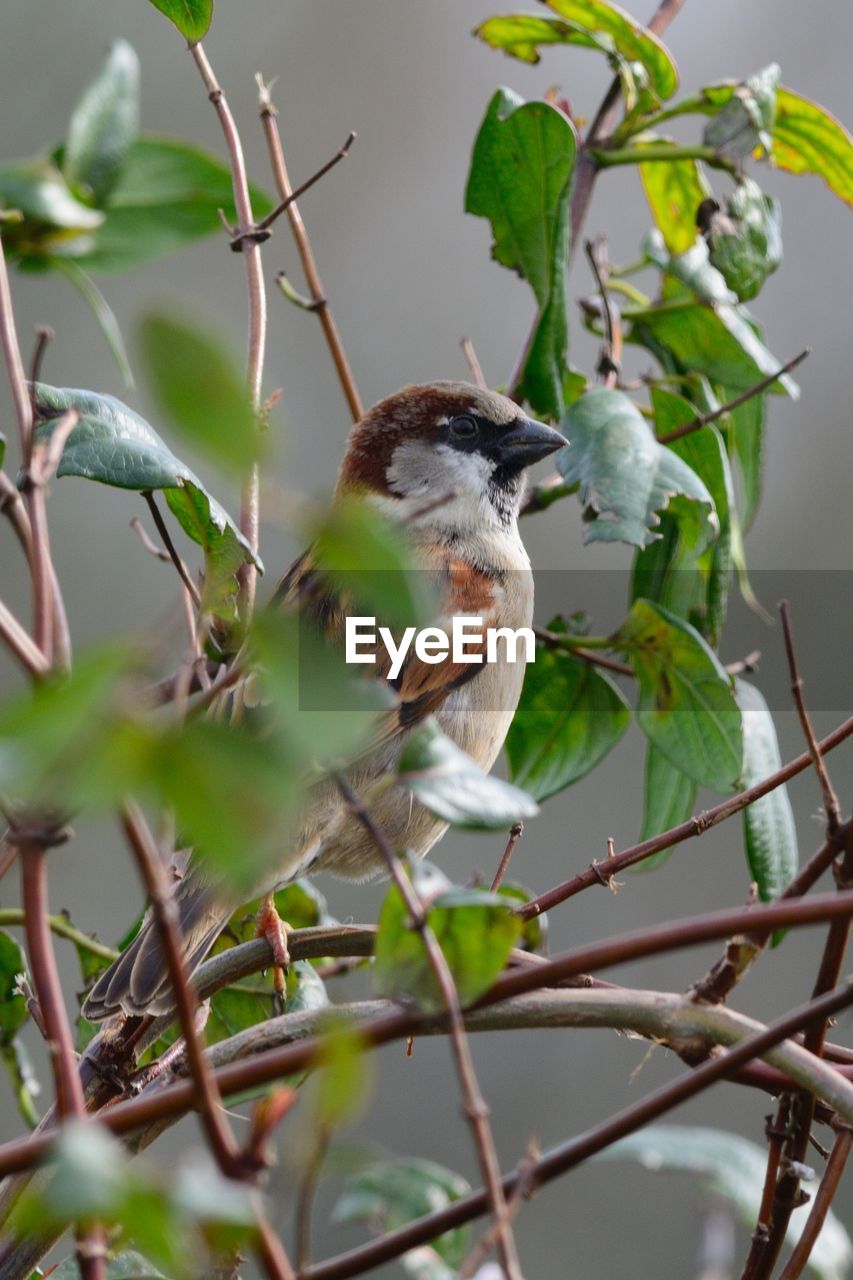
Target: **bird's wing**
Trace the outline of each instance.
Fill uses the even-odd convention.
[[[481,675],[485,658],[487,629],[499,625],[500,601],[504,589],[496,575],[473,567],[465,560],[447,553],[434,553],[427,570],[435,575],[439,593],[441,611],[434,624],[451,636],[453,618],[461,616],[481,619],[475,627],[473,620],[466,632],[465,648],[468,655],[481,661],[454,661],[452,653],[437,663],[423,662],[410,647],[399,673],[388,685],[397,698],[394,706],[378,715],[374,730],[359,754],[366,754],[389,744],[438,710],[448,696]],[[348,609],[346,599],[330,592],[328,581],[315,567],[309,551],[293,564],[275,592],[274,602],[294,605],[309,612],[316,620],[319,630],[333,641],[342,643]],[[376,665],[368,669],[373,678],[387,679],[392,660],[382,645],[378,650]]]

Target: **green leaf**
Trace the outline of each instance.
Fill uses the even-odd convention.
[[[750,155],[760,145],[768,155],[771,151],[776,109],[776,93],[779,75],[778,64],[771,64],[734,88],[729,99],[710,120],[703,133],[703,144],[713,147],[722,155],[738,160]]]
[[[21,256],[61,250],[76,257],[92,247],[91,233],[104,222],[104,213],[83,203],[74,196],[62,174],[49,158],[39,158],[13,167],[0,169],[0,207],[20,210],[24,222],[4,225],[4,242],[8,242],[11,250]]]
[[[63,258],[57,257],[52,259],[52,267],[64,275],[88,305],[93,314],[122,377],[125,389],[133,390],[135,384],[123,337],[117,318],[104,295],[95,283],[75,260],[69,257]]]
[[[562,18],[588,32],[597,40],[612,39],[615,51],[627,62],[641,64],[651,88],[659,99],[670,98],[678,86],[678,73],[670,54],[664,44],[650,31],[637,22],[633,16],[616,5],[599,0],[546,0],[547,6]]]
[[[333,1023],[323,1035],[314,1101],[315,1121],[322,1131],[352,1123],[357,1119],[366,1104],[369,1081],[369,1058],[365,1051],[365,1042],[356,1029],[342,1022]]]
[[[721,435],[714,424],[709,425],[671,442],[667,447],[677,454],[705,484],[712,498],[719,523],[719,532],[712,545],[706,548],[696,518],[697,506],[674,498],[662,519],[662,538],[636,554],[632,582],[632,599],[649,598],[691,622],[714,648],[718,645],[725,614],[732,565],[731,542],[734,495],[728,459]],[[696,406],[683,397],[662,387],[653,387],[651,395],[656,431],[663,436],[696,419]]]
[[[262,564],[234,522],[193,472],[175,456],[161,438],[143,418],[114,397],[82,390],[58,389],[39,383],[35,391],[39,439],[49,436],[64,413],[74,407],[82,418],[67,438],[56,476],[74,475],[119,487],[141,491],[164,490],[167,502],[187,535],[204,549],[206,576],[203,606],[225,619],[233,616],[234,575],[241,564],[252,560],[262,572]]]
[[[386,1234],[433,1211],[440,1210],[470,1193],[470,1186],[461,1176],[433,1162],[415,1157],[401,1157],[375,1163],[347,1179],[344,1190],[333,1211],[332,1221],[337,1224],[365,1223],[378,1234]],[[461,1267],[469,1248],[469,1231],[463,1226],[446,1233],[432,1242],[432,1246],[446,1264],[452,1268]]]
[[[532,952],[545,954],[547,949],[548,921],[547,912],[524,920],[522,924],[522,931],[517,944],[521,949]],[[527,886],[514,882],[505,882],[497,890],[498,896],[508,899],[512,904],[514,909],[533,900],[536,895]]]
[[[746,808],[743,812],[745,850],[751,875],[757,886],[762,902],[777,898],[795,876],[799,863],[797,832],[787,788],[783,784]],[[736,678],[736,697],[743,717],[743,770],[738,785],[745,789],[757,784],[780,769],[782,765],[773,718],[760,691],[742,678]]]
[[[750,179],[743,179],[726,199],[725,213],[711,212],[706,232],[711,264],[720,271],[727,284],[742,302],[756,296],[768,275],[777,269],[782,260],[781,209],[778,201],[764,194],[758,185]]]
[[[75,1121],[65,1124],[52,1153],[54,1159],[45,1182],[26,1191],[14,1210],[15,1231],[21,1235],[65,1227],[81,1219],[96,1219],[107,1224],[121,1225],[125,1237],[137,1245],[158,1264],[182,1278],[210,1273],[205,1243],[230,1242],[232,1247],[250,1238],[254,1220],[250,1194],[243,1185],[226,1179],[208,1162],[182,1166],[168,1174],[139,1159],[131,1165],[119,1144],[100,1127]]]
[[[539,646],[535,662],[528,664],[520,702],[506,739],[506,749],[512,778],[539,802],[562,790],[590,772],[622,737],[630,720],[630,710],[622,694],[613,682],[589,663],[573,657],[568,653]]]
[[[27,966],[22,949],[6,931],[0,930],[0,1046],[6,1047],[11,1044],[21,1027],[29,1017],[26,1001],[17,989],[18,977],[27,973]]]
[[[433,931],[450,968],[462,1005],[467,1006],[490,988],[503,969],[511,949],[521,935],[521,923],[504,897],[480,890],[453,888],[437,869],[423,863],[414,869],[413,882],[423,901],[428,901],[427,922]],[[373,971],[374,988],[379,996],[414,999],[423,1010],[437,1012],[447,1007],[421,937],[411,926],[406,905],[396,885],[391,885],[380,912]]]
[[[136,656],[125,648],[101,646],[77,658],[72,676],[53,676],[4,707],[0,716],[0,791],[14,806],[40,805],[40,810],[62,815],[82,802],[115,801],[129,777],[116,749],[116,726],[131,694],[129,676],[137,664]]]
[[[106,217],[98,213],[99,226],[82,248],[74,244],[74,255],[89,272],[116,272],[135,268],[173,252],[205,236],[223,231],[218,212],[221,207],[230,223],[236,222],[230,170],[216,155],[177,139],[142,135],[129,148],[107,204]],[[273,208],[271,199],[254,186],[250,189],[254,216],[261,216]],[[49,246],[56,255],[66,251],[62,244]]]
[[[767,1158],[766,1147],[756,1145],[733,1133],[696,1126],[652,1125],[618,1141],[597,1156],[598,1160],[634,1159],[651,1171],[683,1171],[699,1175],[704,1193],[721,1198],[733,1208],[744,1225],[753,1227],[759,1212]],[[853,1262],[853,1244],[838,1218],[830,1211],[807,1263],[813,1274],[823,1280],[843,1280]],[[794,1211],[786,1233],[786,1243],[789,1249],[797,1244],[810,1209],[804,1205]]]
[[[773,128],[772,159],[781,168],[793,173],[811,173],[823,178],[830,190],[849,204],[853,203],[853,139],[843,125],[827,109],[780,85],[776,97],[776,115]]]
[[[163,313],[152,312],[143,318],[140,331],[142,351],[148,377],[163,413],[188,441],[225,467],[242,474],[258,459],[260,438],[243,377],[217,340],[186,323]]]
[[[696,238],[696,215],[701,203],[711,195],[711,188],[700,165],[694,159],[674,159],[640,163],[639,171],[645,193],[653,218],[663,237],[666,248],[671,255],[679,255],[690,249]],[[641,149],[645,145],[659,145],[667,139],[641,139],[634,139],[634,145]]]
[[[149,0],[152,4],[170,20],[191,45],[196,43],[204,37],[208,30],[212,19],[213,9],[213,0]]]
[[[642,827],[638,839],[641,842],[679,825],[690,817],[694,810],[697,788],[696,783],[673,764],[649,740],[647,748],[644,778],[644,806]],[[643,869],[650,870],[662,864],[672,854],[672,849],[666,849],[644,860],[639,866]]]
[[[428,576],[417,563],[399,528],[366,501],[353,497],[346,497],[332,506],[319,525],[312,530],[312,559],[334,592],[347,596],[347,613],[375,617],[380,623],[422,627],[435,622],[438,600]]]
[[[768,375],[777,372],[783,363],[770,352],[756,335],[745,309],[723,302],[708,306],[683,297],[632,311],[629,340],[647,347],[656,355],[656,346],[665,348],[672,354],[680,368],[688,372],[703,373],[711,379],[737,391],[748,389]],[[793,399],[799,399],[799,388],[789,374],[783,374],[773,386],[784,390]]]
[[[690,624],[649,601],[637,600],[613,640],[615,648],[624,650],[635,671],[639,687],[637,718],[642,730],[669,761],[698,783],[716,791],[729,792],[740,777],[743,764],[742,718],[731,688],[731,681],[713,651]]]
[[[549,5],[562,17],[519,14],[490,18],[475,29],[474,34],[490,46],[524,62],[538,63],[541,47],[557,45],[583,47],[603,52],[617,64],[620,73],[635,90],[638,78],[643,88],[652,92],[654,102],[671,96],[678,84],[677,70],[665,46],[650,32],[642,28],[624,11],[598,0],[559,0]]]
[[[184,839],[196,849],[214,875],[243,895],[252,890],[280,861],[289,839],[295,839],[298,808],[305,789],[299,768],[301,761],[286,750],[277,736],[259,737],[248,727],[241,729],[207,720],[195,720],[154,740],[150,754],[148,779],[161,801],[174,807]]]
[[[547,5],[561,17],[577,24],[598,38],[608,36],[613,40],[616,51],[627,61],[640,63],[646,73],[650,87],[661,100],[671,97],[678,87],[678,73],[670,54],[663,43],[650,31],[638,23],[629,13],[615,5],[598,0],[546,0]]]
[[[514,14],[488,18],[474,30],[473,34],[489,46],[521,61],[533,64],[540,62],[540,50],[543,46],[558,45],[570,45],[595,49],[612,54],[616,52],[613,40],[603,35],[594,35],[577,25],[546,15]]]
[[[719,525],[710,493],[694,472],[674,453],[658,443],[650,427],[634,403],[623,392],[595,387],[571,405],[561,425],[571,444],[556,454],[556,465],[568,484],[579,484],[586,525],[583,542],[619,540],[643,548],[661,535],[655,531],[660,522],[658,513],[680,494],[705,508],[699,517],[704,545],[716,534]]]
[[[398,783],[434,814],[455,826],[484,830],[507,829],[516,822],[535,816],[539,811],[535,801],[524,791],[486,773],[430,720],[411,735],[403,749],[398,766]]]
[[[567,360],[568,332],[566,309],[566,278],[569,234],[568,211],[577,144],[575,128],[563,113],[545,102],[525,102],[511,90],[501,88],[493,97],[475,142],[465,198],[465,211],[489,219],[494,239],[492,255],[500,264],[518,272],[531,285],[538,304],[538,319],[518,390],[537,411],[558,418],[563,406],[562,381]]]
[[[124,40],[117,40],[113,44],[101,71],[87,89],[71,116],[63,156],[63,171],[68,182],[101,208],[115,184],[128,151],[138,133],[139,101],[139,61],[133,48]]]

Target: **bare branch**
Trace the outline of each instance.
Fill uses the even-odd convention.
[[[699,414],[689,422],[657,438],[659,443],[668,444],[694,432],[713,422],[767,389],[781,377],[794,369],[811,354],[811,348],[807,347],[781,367],[774,373],[769,375],[724,404],[709,412]]]
[[[320,277],[306,228],[296,201],[292,200],[285,208],[314,308],[318,316],[353,422],[358,421],[363,413],[362,403],[349,362]],[[260,115],[277,190],[284,201],[293,195],[286,166],[277,120],[278,112],[271,99],[270,90],[259,75],[256,79],[259,91]]]
[[[263,369],[266,335],[266,298],[259,244],[247,238],[241,245],[246,273],[248,297],[248,333],[247,386],[251,407],[256,416],[261,410]],[[189,46],[190,54],[195,62],[218,116],[229,154],[235,206],[240,230],[246,231],[254,226],[249,186],[241,141],[232,113],[200,42]],[[257,551],[259,532],[259,470],[255,464],[242,482],[240,528],[253,551]],[[248,561],[239,570],[241,594],[247,620],[253,610],[257,576],[256,566]]]
[[[827,828],[830,833],[836,832],[841,824],[840,808],[806,707],[803,692],[803,682],[799,672],[794,643],[788,602],[784,599],[779,606],[783,629],[784,639],[791,680],[792,693],[803,731],[821,788],[827,820]]]
[[[811,754],[807,752],[794,759],[763,781],[744,791],[693,817],[671,829],[614,855],[608,862],[608,875],[612,875],[651,856],[659,851],[673,847],[688,839],[702,835],[707,830],[741,811],[756,800],[776,789],[807,768],[812,762]],[[593,862],[586,870],[548,891],[518,910],[524,919],[548,910],[578,893],[601,882],[600,869]],[[853,734],[853,717],[850,717],[818,744],[822,754],[829,752]]]
[[[460,342],[461,348],[470,372],[473,383],[478,387],[482,389],[487,389],[487,384],[481,366],[471,339],[467,337],[463,337]]]
[[[412,926],[419,934],[447,1011],[456,1068],[464,1103],[464,1112],[470,1124],[497,1234],[498,1252],[507,1280],[521,1280],[521,1268],[507,1212],[507,1205],[500,1183],[500,1167],[488,1117],[488,1108],[480,1091],[465,1031],[459,998],[450,968],[438,942],[428,923],[423,905],[383,832],[343,776],[338,773],[336,781],[351,810],[367,831],[380,853],[406,907]]]
[[[167,526],[157,504],[153,491],[147,490],[142,495],[146,502],[165,548],[167,557],[173,564],[183,585],[197,609],[201,607],[201,599],[198,589],[191,579],[187,567],[176,550]]]
[[[822,1229],[842,1176],[853,1144],[853,1127],[842,1126],[836,1136],[835,1141],[808,1217],[803,1227],[798,1241],[781,1275],[779,1280],[797,1280],[805,1268]]]

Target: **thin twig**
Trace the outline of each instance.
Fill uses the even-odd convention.
[[[88,951],[91,955],[110,963],[117,958],[119,952],[78,929],[63,915],[49,915],[48,920],[49,927],[55,935],[73,943],[75,947]],[[25,914],[22,908],[1,908],[0,913],[0,927],[25,925]]]
[[[248,331],[247,386],[252,411],[259,419],[262,399],[262,383],[266,333],[266,298],[259,244],[248,239],[241,245],[246,272],[248,299]],[[229,154],[234,200],[239,229],[246,230],[254,225],[249,186],[241,141],[232,113],[200,42],[189,46],[190,54],[195,62],[218,116]],[[259,471],[256,463],[243,480],[241,491],[240,527],[253,552],[258,550],[259,528]],[[244,622],[250,617],[254,606],[257,577],[257,566],[248,561],[240,569],[238,575],[245,615]]]
[[[827,820],[827,828],[830,833],[837,832],[841,824],[840,806],[832,785],[805,703],[803,692],[803,681],[800,674],[794,644],[788,600],[782,600],[779,605],[785,646],[791,681],[791,688],[797,712],[821,788]]]
[[[312,1211],[317,1187],[322,1166],[328,1147],[331,1135],[328,1125],[321,1124],[304,1174],[301,1180],[297,1195],[295,1214],[296,1258],[300,1274],[311,1264],[311,1227]]]
[[[633,677],[635,673],[633,668],[628,664],[582,647],[584,638],[582,636],[576,637],[542,628],[534,627],[535,637],[548,648],[565,652],[586,662],[621,675]]]
[[[152,913],[159,929],[182,1033],[185,1041],[188,1064],[193,1083],[196,1105],[200,1113],[210,1146],[219,1167],[226,1177],[244,1181],[247,1173],[240,1148],[227,1120],[216,1078],[204,1054],[194,1015],[197,1004],[180,937],[180,926],[176,905],[159,852],[141,812],[133,802],[127,801],[122,810],[122,825],[143,879],[151,904]],[[295,1280],[293,1269],[278,1238],[272,1230],[258,1202],[253,1200],[258,1240],[257,1247],[268,1275],[276,1280]]]
[[[32,837],[19,841],[19,853],[22,869],[22,889],[28,957],[37,999],[47,1035],[47,1045],[54,1077],[57,1111],[60,1119],[72,1118],[84,1123],[86,1116],[86,1107],[69,1020],[62,993],[61,983],[50,931],[47,892],[47,849],[53,834],[45,831],[44,838]],[[103,1230],[97,1223],[90,1223],[79,1229],[77,1254],[81,1277],[85,1280],[106,1280],[106,1255]]]
[[[659,851],[673,847],[690,838],[697,837],[745,808],[756,800],[776,789],[810,766],[812,762],[811,754],[806,751],[761,782],[676,826],[669,830],[618,853],[608,860],[607,875],[612,875],[651,856]],[[593,861],[586,870],[548,891],[519,909],[519,914],[525,919],[548,910],[580,892],[601,882],[601,867]],[[821,752],[825,754],[853,735],[853,717],[850,717],[818,744]]]
[[[844,1125],[837,1134],[822,1178],[807,1219],[803,1227],[798,1241],[781,1275],[779,1280],[797,1280],[807,1265],[812,1251],[820,1234],[836,1193],[853,1145],[853,1128]]]
[[[616,385],[621,367],[622,341],[621,320],[619,309],[612,300],[608,291],[609,265],[607,250],[607,238],[600,234],[594,241],[585,240],[584,249],[598,288],[602,303],[606,340],[598,362],[597,371],[605,387],[612,388]]]
[[[706,413],[701,413],[685,424],[657,438],[659,443],[668,444],[694,432],[713,422],[767,389],[781,377],[794,369],[810,355],[811,348],[807,347],[773,373],[764,378],[729,401]]]
[[[255,224],[254,231],[266,231],[292,204],[312,187],[334,167],[347,156],[357,136],[355,132],[351,131],[342,147],[312,175],[294,190],[284,197],[272,211]]]
[[[461,348],[467,364],[474,384],[481,389],[487,389],[487,384],[478,358],[473,343],[469,337],[463,337],[460,342]]]
[[[55,336],[54,330],[50,326],[40,325],[35,328],[36,342],[30,366],[30,397],[34,397],[36,384],[41,380],[41,370],[45,354],[48,346]]]
[[[22,625],[1,600],[0,602],[0,637],[9,650],[32,676],[40,678],[46,675],[50,669],[50,664],[47,658],[35,643]]]
[[[523,834],[524,824],[519,821],[512,826],[503,854],[490,887],[492,893],[496,893],[502,883],[515,849]]]
[[[428,922],[424,908],[412,883],[405,874],[386,836],[342,775],[336,774],[337,785],[353,813],[368,833],[381,855],[406,907],[412,926],[419,934],[447,1011],[456,1068],[464,1103],[464,1111],[470,1125],[497,1232],[498,1253],[507,1280],[521,1280],[522,1273],[508,1216],[506,1200],[500,1182],[500,1167],[488,1117],[488,1108],[480,1091],[466,1034],[456,985],[446,959]]]
[[[306,228],[296,201],[291,201],[286,210],[291,230],[301,262],[307,286],[322,328],[353,422],[358,421],[363,413],[362,403],[349,362],[320,277]],[[293,195],[286,166],[277,120],[278,112],[271,99],[269,86],[258,76],[260,115],[277,190],[284,200]]]
[[[167,526],[157,504],[154,493],[147,489],[142,495],[148,506],[157,529],[165,548],[167,557],[173,564],[184,587],[189,594],[196,608],[201,608],[201,599],[198,589],[190,577],[187,567],[176,550]]]

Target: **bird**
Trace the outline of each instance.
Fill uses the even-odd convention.
[[[375,404],[351,429],[332,502],[364,501],[401,529],[415,565],[428,571],[438,585],[441,618],[473,614],[488,627],[530,628],[533,615],[533,576],[518,526],[528,467],[568,444],[559,430],[528,417],[510,397],[468,383],[443,381],[406,387]],[[519,700],[524,676],[523,653],[512,662],[498,648],[497,661],[460,663],[450,654],[441,663],[426,663],[410,650],[392,684],[395,699],[389,709],[378,713],[368,746],[346,772],[351,788],[361,796],[394,769],[407,739],[428,717],[486,772],[495,763]],[[272,944],[276,964],[287,964],[286,941],[274,911],[272,892],[302,875],[326,872],[358,882],[385,872],[385,864],[367,828],[355,820],[335,779],[328,777],[313,787],[297,832],[288,839],[280,864],[256,893],[265,895],[258,924]],[[115,1015],[165,1015],[175,1008],[159,929],[148,913],[135,939],[97,981],[84,1002],[82,1016],[94,1022]],[[242,900],[212,881],[201,859],[192,858],[174,890],[189,971],[195,971]],[[398,788],[379,789],[369,812],[393,846],[421,859],[444,834],[449,825]],[[290,567],[272,599],[311,611],[327,634],[342,636],[346,602],[332,597],[308,550]]]

